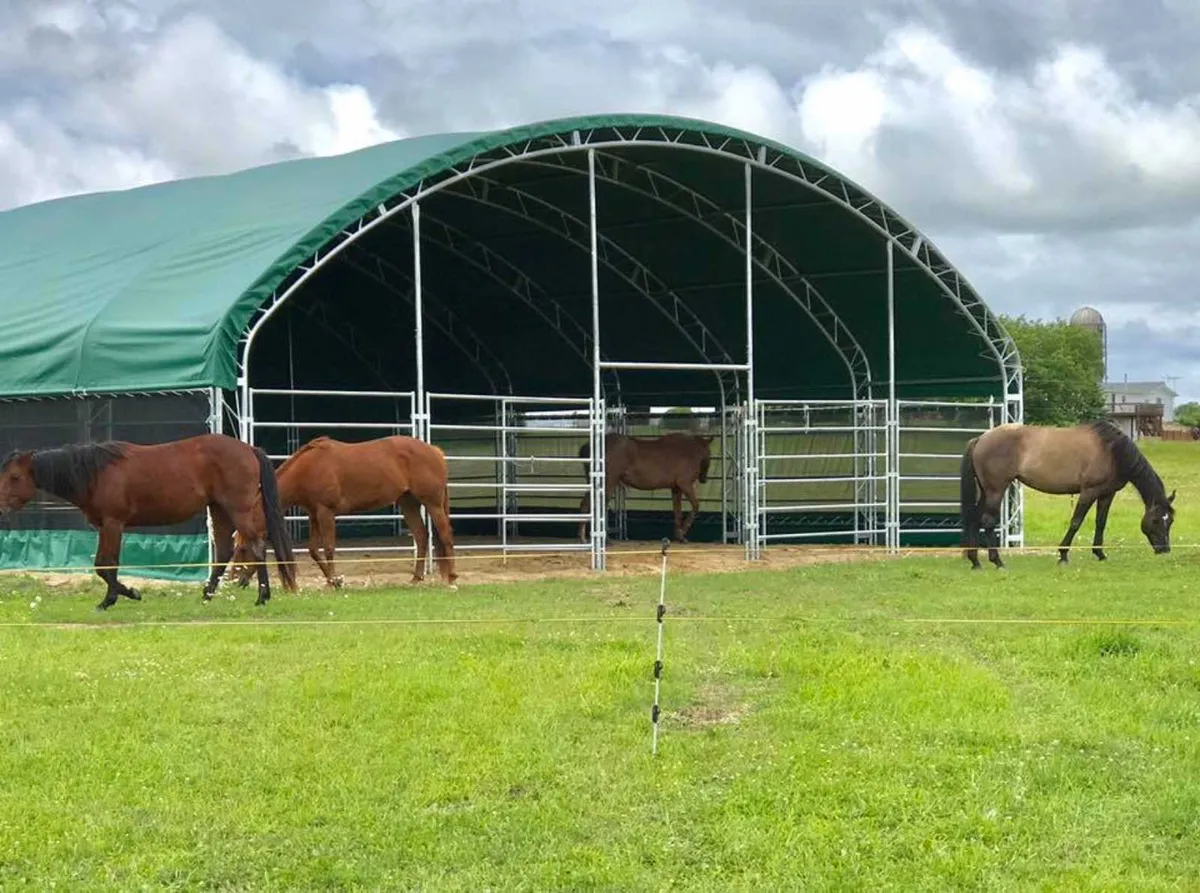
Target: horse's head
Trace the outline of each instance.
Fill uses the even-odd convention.
[[[18,510],[35,497],[37,490],[34,476],[33,455],[31,451],[11,453],[0,465],[0,515]]]
[[[1146,509],[1141,522],[1141,530],[1147,538],[1156,554],[1164,554],[1170,552],[1170,530],[1175,518],[1175,510],[1172,506],[1177,492],[1173,490],[1165,500],[1158,499],[1151,502]]]
[[[234,532],[234,550],[230,560],[229,571],[230,579],[236,580],[239,586],[245,587],[249,584],[251,577],[255,572],[254,557],[243,536],[239,530]]]

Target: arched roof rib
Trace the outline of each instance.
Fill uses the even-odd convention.
[[[890,208],[831,169],[795,150],[734,129],[688,119],[624,114],[557,120],[498,132],[433,135],[389,143],[334,157],[300,159],[234,173],[39,203],[0,214],[0,298],[7,326],[0,342],[0,396],[234,387],[248,330],[303,281],[320,287],[323,260],[352,241],[386,260],[402,248],[378,241],[379,227],[420,199],[432,239],[450,259],[430,264],[423,278],[430,300],[441,304],[445,276],[477,275],[478,288],[554,334],[578,377],[587,374],[578,350],[590,351],[590,273],[535,225],[513,225],[480,208],[491,189],[587,221],[586,148],[596,148],[600,231],[618,268],[602,274],[602,350],[611,359],[744,360],[743,169],[753,166],[756,315],[756,390],[773,396],[845,396],[866,384],[883,385],[886,363],[884,243],[891,240],[896,250],[897,382],[902,395],[950,390],[994,395],[1020,390],[1017,350],[977,294],[926,238]],[[527,353],[493,329],[499,314],[477,323],[469,299],[449,287],[442,319],[486,342],[475,357],[509,373],[518,392],[531,378]],[[620,327],[651,312],[648,301],[669,309],[667,321]]]

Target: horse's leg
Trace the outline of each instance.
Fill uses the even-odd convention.
[[[119,596],[123,595],[134,600],[140,600],[141,596],[136,589],[132,589],[119,582],[116,568],[119,562],[123,525],[119,520],[107,519],[100,526],[98,547],[95,562],[97,574],[107,583],[107,590],[104,599],[97,605],[98,609],[105,610],[115,604]]]
[[[428,533],[420,515],[420,502],[410,493],[406,493],[398,500],[407,525],[414,538],[418,552],[414,567],[413,576],[410,582],[414,585],[420,583],[424,577],[426,556],[428,549]]]
[[[695,489],[694,483],[688,485],[684,492],[689,500],[691,507],[691,511],[683,527],[681,538],[681,542],[686,542],[686,537],[692,527],[698,512],[698,500]]]
[[[453,557],[453,533],[449,518],[442,505],[435,503],[427,506],[430,519],[436,529],[435,546],[435,554],[439,560],[439,570],[449,586],[457,589],[456,583],[457,575],[455,571]]]
[[[345,580],[335,576],[333,562],[336,534],[335,513],[326,506],[317,506],[309,513],[310,533],[308,548],[309,553],[324,575],[328,585],[338,589]]]
[[[209,508],[212,525],[212,538],[215,561],[211,569],[209,580],[203,590],[202,601],[209,602],[216,591],[220,580],[234,552],[233,525],[228,513],[219,505],[213,504]]]
[[[674,540],[678,542],[683,542],[682,519],[682,492],[676,487],[671,487],[674,524]]]
[[[1002,569],[1004,565],[999,552],[1000,538],[998,530],[1004,493],[1002,491],[998,494],[985,494],[981,503],[979,519],[984,532],[984,543],[987,547],[989,561],[994,564],[997,569]]]
[[[591,490],[589,489],[584,495],[581,501],[579,510],[581,514],[587,514],[590,509]],[[579,540],[582,544],[587,542],[586,529],[588,522],[588,518],[582,518],[579,523]]]
[[[1085,490],[1081,492],[1069,525],[1059,548],[1059,565],[1067,565],[1070,546],[1086,515],[1097,498],[1097,493]]]
[[[1115,493],[1108,493],[1098,499],[1096,503],[1095,528],[1093,543],[1093,553],[1099,561],[1103,561],[1107,559],[1102,547],[1104,532],[1108,515]]]

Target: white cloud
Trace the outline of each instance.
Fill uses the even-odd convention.
[[[340,84],[318,87],[304,83],[269,62],[253,57],[212,22],[193,13],[157,31],[142,31],[145,21],[124,16],[115,26],[107,19],[88,18],[86,8],[62,3],[42,11],[40,26],[54,25],[61,39],[74,41],[91,32],[93,39],[86,45],[104,77],[91,70],[66,95],[20,99],[0,108],[0,156],[6,160],[0,178],[0,200],[5,206],[59,195],[104,188],[122,188],[171,177],[219,172],[268,162],[292,155],[338,154],[404,134],[381,123],[370,95],[361,85]],[[120,58],[114,60],[95,37],[118,28]]]
[[[1146,213],[1200,200],[1200,109],[1194,96],[1163,106],[1139,98],[1097,49],[1064,44],[1027,72],[1003,73],[987,70],[958,54],[944,39],[922,28],[908,26],[891,33],[881,49],[853,68],[825,69],[807,79],[798,92],[802,136],[819,156],[901,205],[924,207],[974,223],[1005,221],[1016,228],[1077,224],[1095,216],[1142,221]]]

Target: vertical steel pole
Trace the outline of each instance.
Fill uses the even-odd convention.
[[[425,388],[423,334],[423,303],[420,204],[414,200],[411,207],[412,220],[415,347],[416,388],[414,399],[416,411],[414,417],[414,433],[416,437],[427,442],[431,441],[428,400]],[[426,573],[433,571],[433,534],[428,513],[423,505],[420,510],[426,528]]]
[[[896,362],[894,251],[893,242],[889,239],[886,243],[888,363],[887,463],[887,485],[888,501],[886,525],[887,529],[887,545],[890,552],[898,552],[900,541],[899,413],[896,392]]]
[[[593,388],[590,431],[591,447],[591,540],[592,570],[604,570],[606,565],[606,540],[604,527],[607,515],[604,480],[605,412],[602,404],[598,251],[598,226],[595,149],[588,149],[588,178],[591,286],[592,290]]]
[[[213,386],[209,391],[209,407],[208,428],[210,433],[217,434],[223,433],[223,398],[221,389]],[[211,512],[206,508],[205,512],[206,524],[208,561],[210,573],[216,560],[214,545],[213,526]]]
[[[745,465],[742,472],[746,479],[750,502],[747,518],[746,557],[751,560],[758,560],[761,551],[760,526],[761,495],[759,490],[760,454],[758,436],[758,415],[755,396],[754,365],[753,283],[754,261],[752,249],[753,229],[753,198],[752,185],[753,165],[747,161],[744,165],[745,261],[746,347],[747,365],[746,381],[747,393],[747,409],[746,418],[750,427],[747,433],[748,450]]]

